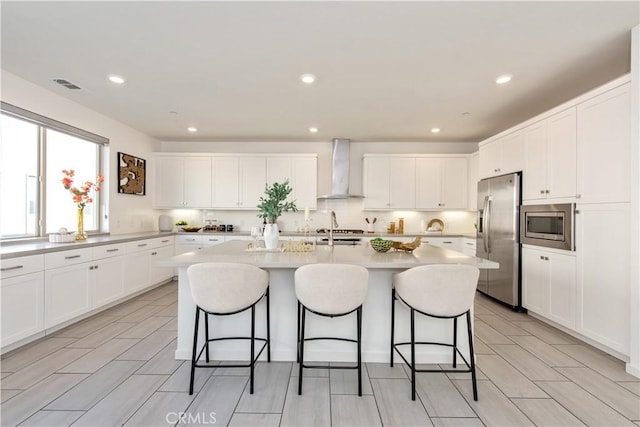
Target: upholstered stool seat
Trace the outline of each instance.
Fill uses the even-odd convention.
[[[358,395],[362,396],[361,368],[362,370],[361,353],[362,305],[367,295],[368,283],[368,272],[366,268],[357,265],[337,264],[310,264],[298,268],[295,273],[295,290],[298,301],[298,351],[299,375],[298,394],[302,394],[303,368],[321,368],[325,369],[329,368],[323,365],[305,365],[304,360],[304,345],[306,341],[319,340],[335,340],[357,343],[357,364],[352,366],[328,367],[331,369],[358,369]],[[352,339],[337,337],[305,337],[306,315],[307,311],[321,316],[330,317],[344,316],[356,312],[357,326],[357,339]]]
[[[245,364],[225,365],[225,368],[246,367],[250,368],[250,393],[253,394],[253,383],[255,364],[266,346],[267,349],[267,359],[270,363],[270,335],[269,280],[267,272],[253,265],[236,263],[201,263],[190,266],[187,271],[192,297],[196,305],[193,346],[191,365],[190,388],[189,394],[193,393],[195,368],[210,368],[215,366],[197,364],[204,351],[206,362],[210,362],[209,351],[209,343],[214,341],[233,340],[250,340],[250,356],[249,363]],[[209,315],[226,316],[242,312],[251,309],[251,335],[247,337],[233,337],[209,338]],[[266,338],[255,338],[255,308],[258,302],[264,298],[266,299]],[[201,310],[204,314],[205,341],[201,350],[197,352],[199,320]],[[255,353],[255,341],[264,342],[257,356]]]
[[[471,321],[471,310],[473,306],[479,271],[477,267],[465,265],[440,264],[419,266],[393,275],[391,310],[391,333],[390,366],[394,364],[394,352],[398,353],[411,369],[412,400],[415,400],[415,378],[416,372],[471,372],[472,378],[474,399],[478,401]],[[415,350],[415,344],[422,345],[434,345],[452,347],[453,367],[456,368],[457,354],[461,357],[467,366],[468,370],[442,370],[416,369]],[[433,342],[415,342],[415,312],[431,317],[453,320],[453,338],[452,343]],[[409,342],[394,343],[395,302],[397,298],[410,308],[411,337]],[[465,314],[467,327],[467,334],[469,345],[469,361],[464,357],[457,346],[457,319]],[[406,345],[410,346],[411,355],[409,361],[398,348]]]

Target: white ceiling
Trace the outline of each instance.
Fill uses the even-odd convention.
[[[479,141],[629,71],[630,29],[639,23],[639,1],[621,2],[237,2],[53,2],[1,1],[1,68],[162,140],[247,141],[327,141],[335,136],[361,141]],[[54,78],[65,78],[83,89],[72,91],[52,82]],[[297,79],[303,73],[314,73],[319,77],[314,85],[305,85]],[[108,74],[120,74],[126,78],[126,84],[118,87],[106,80]],[[514,74],[513,82],[500,86],[493,82],[502,73]],[[198,127],[197,135],[186,132],[187,125]],[[310,125],[321,129],[316,135],[308,133]],[[432,126],[443,129],[439,135],[429,133]]]

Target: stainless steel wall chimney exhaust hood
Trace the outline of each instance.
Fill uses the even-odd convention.
[[[332,163],[332,181],[331,194],[318,197],[318,199],[336,199],[359,198],[363,198],[363,196],[349,194],[349,169],[350,147],[350,139],[344,139],[336,138],[332,140],[333,144]]]

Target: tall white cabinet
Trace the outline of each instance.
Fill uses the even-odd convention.
[[[582,203],[628,202],[630,198],[631,170],[631,99],[630,84],[626,83],[597,96],[579,105],[577,110],[578,120],[577,171],[578,193]]]
[[[576,238],[578,267],[577,271],[578,289],[578,318],[577,331],[582,334],[622,354],[628,355],[630,350],[629,343],[629,328],[630,268],[629,203],[617,203],[615,204],[578,204],[576,218]]]

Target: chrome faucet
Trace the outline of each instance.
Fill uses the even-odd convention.
[[[335,211],[331,211],[330,227],[329,231],[328,246],[334,246],[333,234],[334,232],[334,226],[335,228],[339,227],[338,223],[337,222]]]

